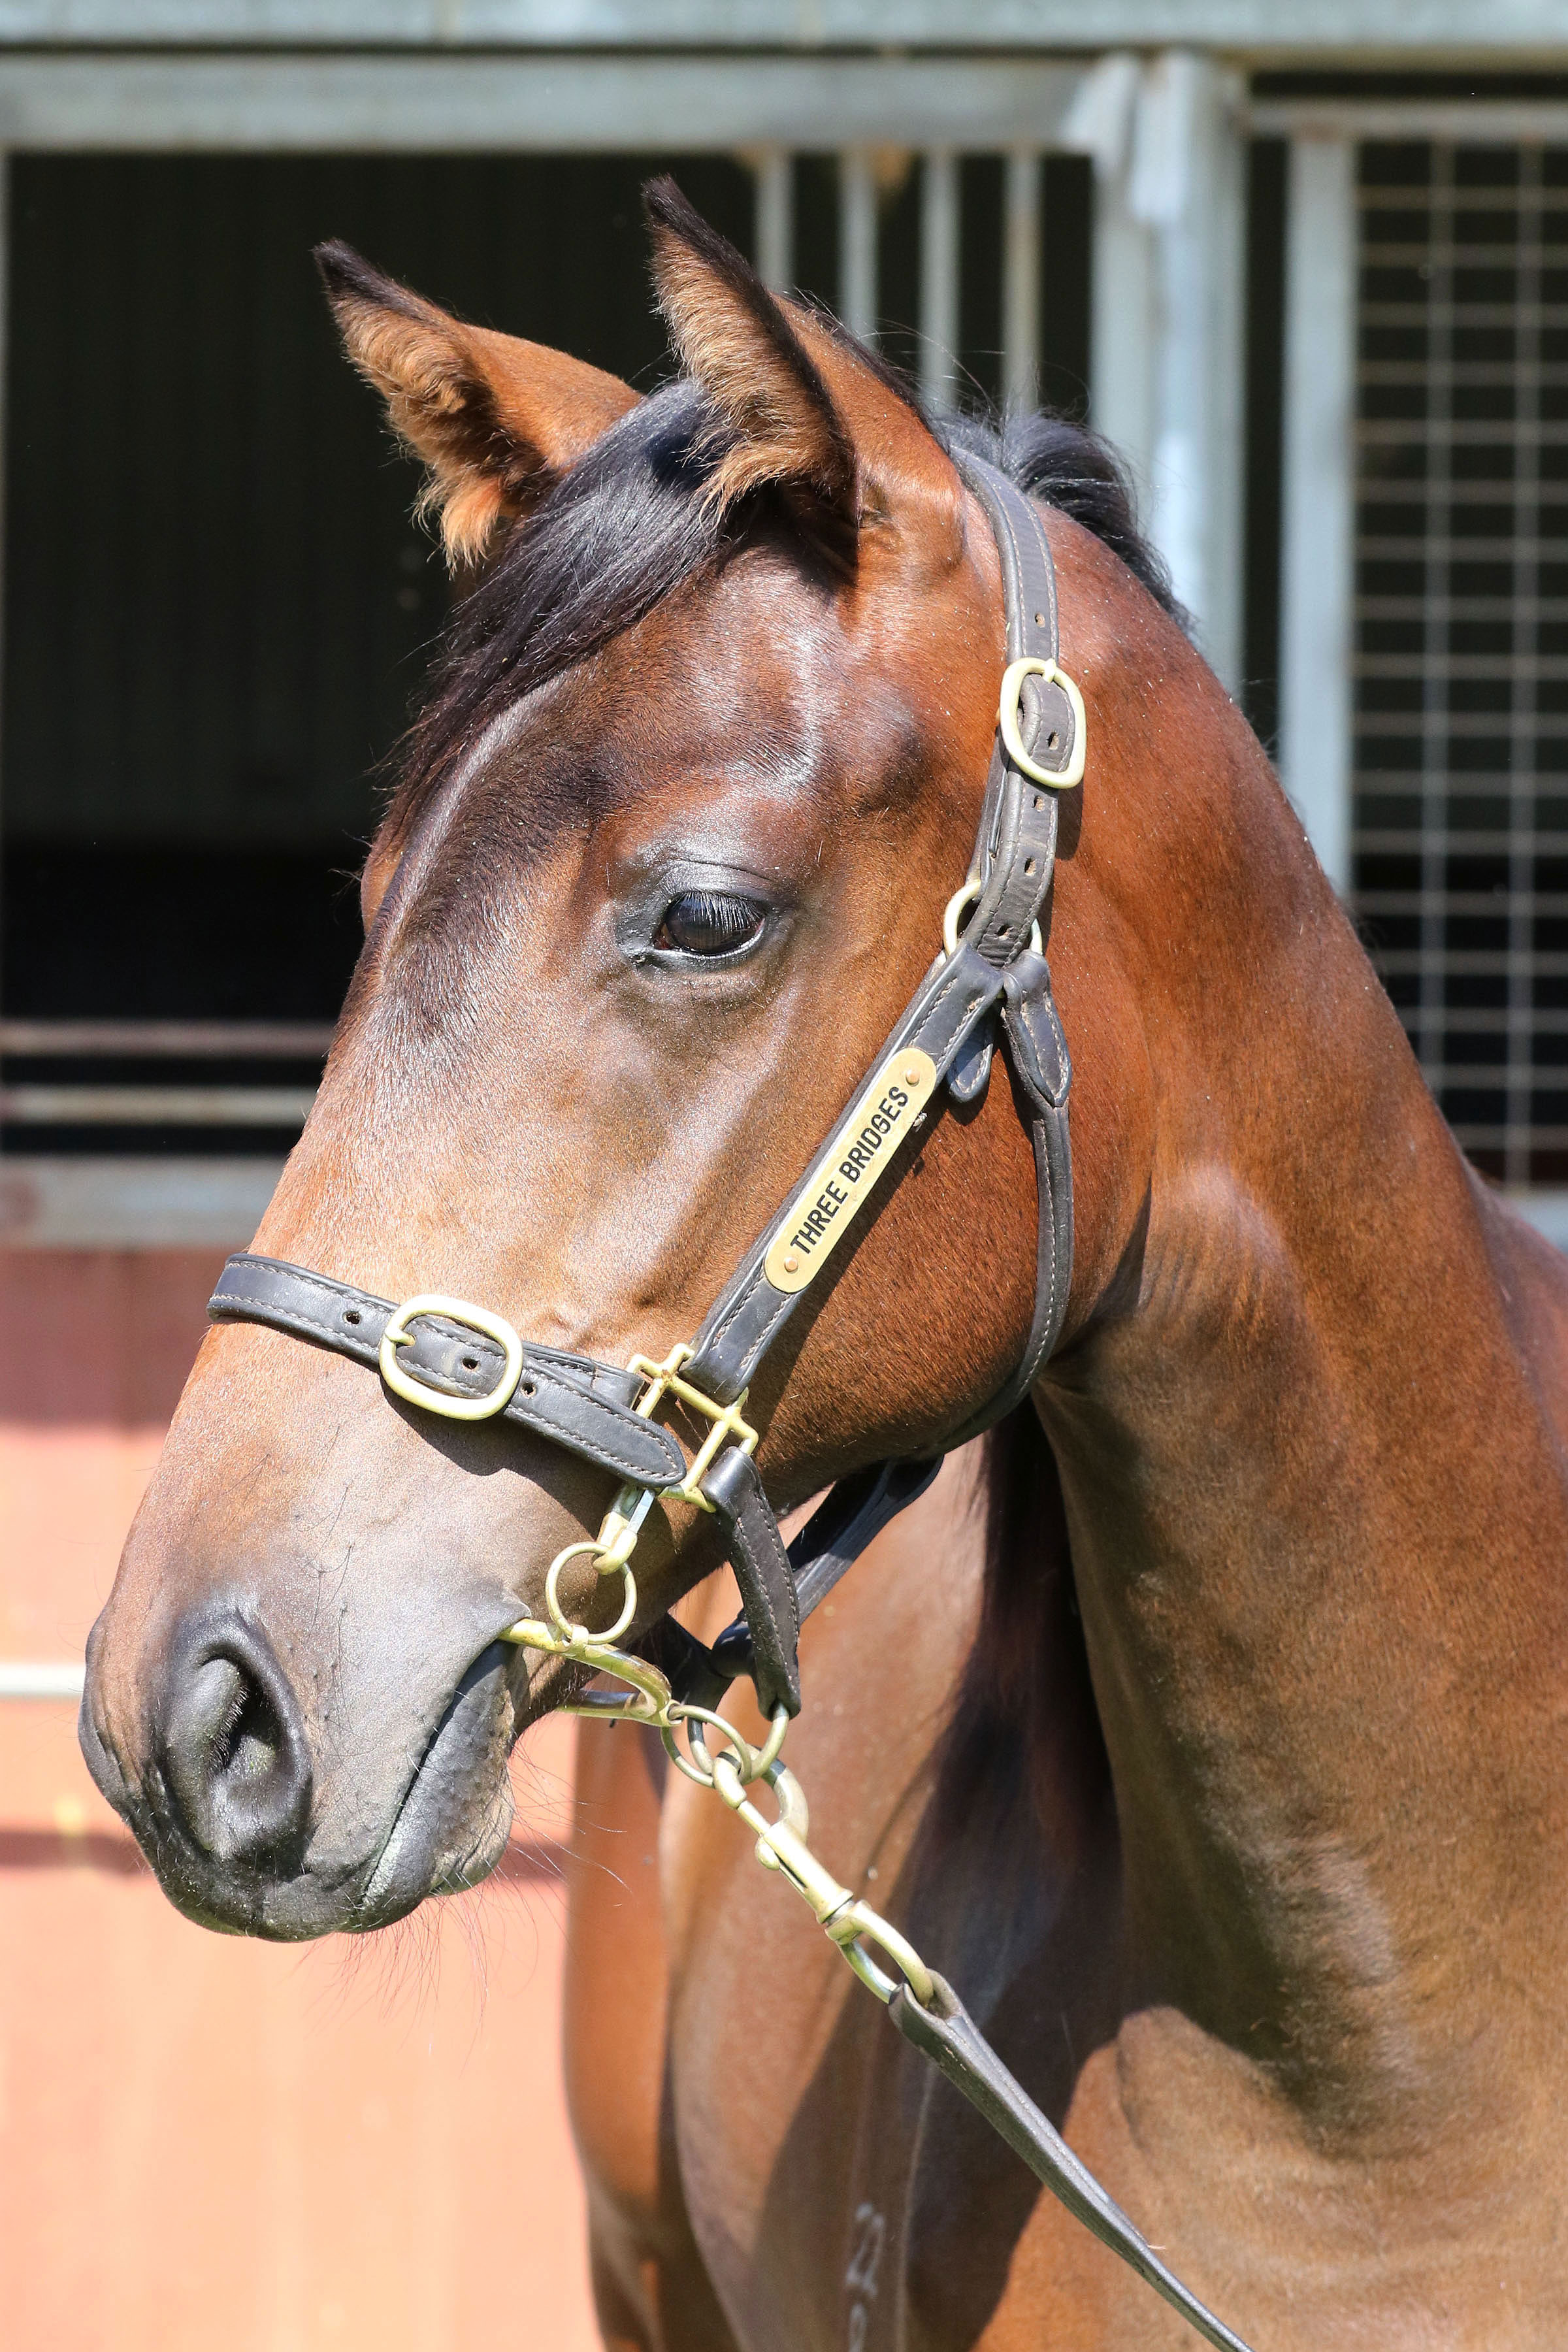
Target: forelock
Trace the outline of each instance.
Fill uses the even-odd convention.
[[[436,793],[502,711],[626,631],[670,593],[715,563],[735,528],[701,496],[713,463],[713,425],[696,387],[684,378],[664,387],[613,425],[526,521],[515,526],[489,571],[463,602],[438,652],[429,698],[405,741],[389,816],[395,834],[406,840]]]

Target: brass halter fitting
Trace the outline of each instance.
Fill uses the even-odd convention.
[[[649,1418],[668,1393],[713,1424],[691,1461],[684,1485],[671,1490],[673,1496],[711,1515],[714,1506],[701,1491],[701,1482],[722,1446],[731,1442],[745,1455],[754,1453],[760,1433],[741,1416],[749,1391],[743,1389],[731,1404],[722,1406],[681,1376],[683,1367],[693,1359],[693,1349],[679,1342],[661,1363],[638,1353],[631,1358],[628,1368],[649,1383],[633,1410],[641,1417]],[[646,1504],[638,1517],[646,1516]]]
[[[563,1704],[563,1712],[658,1728],[673,1764],[689,1779],[713,1790],[755,1835],[757,1860],[795,1888],[857,1976],[886,2004],[903,1981],[921,2006],[929,2006],[935,1991],[930,1971],[914,1948],[891,1924],[837,1881],[806,1844],[810,1816],[803,1790],[780,1758],[790,1718],[784,1707],[776,1709],[765,1743],[755,1748],[717,1711],[677,1699],[668,1679],[657,1666],[616,1646],[635,1616],[637,1594],[629,1565],[611,1559],[596,1541],[580,1541],[558,1553],[545,1579],[545,1603],[552,1622],[521,1620],[500,1638],[577,1664],[626,1684],[626,1695],[587,1692]],[[603,1572],[620,1571],[626,1582],[622,1608],[613,1627],[597,1635],[566,1619],[559,1599],[558,1576],[568,1559],[591,1553]],[[770,1821],[746,1792],[756,1782],[766,1782],[778,1801],[777,1816]],[[901,1973],[891,1977],[863,1946],[875,1944]]]
[[[437,1415],[458,1421],[480,1421],[501,1413],[518,1389],[524,1363],[524,1344],[513,1326],[500,1315],[475,1303],[446,1294],[418,1294],[401,1302],[387,1323],[380,1343],[379,1368],[386,1385],[404,1400]],[[479,1397],[452,1396],[406,1374],[398,1361],[397,1349],[411,1343],[410,1322],[422,1316],[438,1316],[486,1335],[502,1347],[504,1358],[502,1374],[495,1387]]]
[[[1010,664],[1004,673],[999,698],[998,729],[1007,751],[1015,765],[1027,777],[1057,793],[1079,785],[1085,772],[1088,737],[1087,718],[1081,692],[1073,679],[1052,659],[1026,656]],[[1023,745],[1018,720],[1020,696],[1025,680],[1032,675],[1060,688],[1068,698],[1074,718],[1074,743],[1066,768],[1050,771],[1037,762]]]

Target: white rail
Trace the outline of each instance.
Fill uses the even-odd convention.
[[[334,1032],[330,1023],[202,1020],[121,1020],[0,1018],[0,1053],[23,1056],[70,1058],[109,1056],[152,1058],[309,1058],[328,1052]]]
[[[0,1660],[0,1700],[80,1700],[84,1687],[85,1669],[82,1662]]]
[[[314,1089],[277,1087],[208,1087],[40,1085],[0,1088],[0,1119],[19,1124],[86,1125],[161,1124],[195,1126],[286,1128],[303,1125],[314,1099]]]

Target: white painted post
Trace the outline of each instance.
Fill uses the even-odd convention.
[[[1041,157],[1037,148],[1015,146],[1006,157],[1004,238],[1002,394],[1003,411],[1028,411],[1038,399],[1039,335]]]
[[[875,333],[877,299],[877,248],[878,208],[876,184],[870,154],[858,148],[843,151],[840,157],[840,266],[839,312],[845,325],[857,336],[869,341]]]
[[[1091,269],[1090,422],[1115,446],[1132,474],[1142,520],[1147,524],[1152,509],[1155,404],[1153,375],[1156,338],[1153,240],[1146,226],[1134,219],[1128,206],[1124,179],[1097,174]]]
[[[957,159],[950,148],[929,149],[922,158],[921,230],[921,392],[934,413],[950,410],[956,403],[959,332],[960,201]]]
[[[1240,695],[1245,666],[1245,568],[1247,382],[1247,155],[1243,110],[1246,87],[1233,77],[1211,70],[1207,109],[1204,213],[1206,222],[1210,275],[1205,395],[1207,499],[1205,545],[1206,586],[1200,634],[1208,657],[1231,694]]]
[[[1353,145],[1344,138],[1297,136],[1290,141],[1287,229],[1280,653],[1280,762],[1283,782],[1332,884],[1342,894],[1350,887],[1352,748],[1353,441],[1356,274]]]
[[[1225,685],[1236,690],[1241,667],[1244,192],[1238,91],[1231,76],[1191,51],[1171,51],[1158,58],[1142,78],[1135,116],[1128,208],[1156,235],[1152,534],[1170,569],[1176,594],[1194,616],[1200,643]]]
[[[776,292],[787,289],[793,278],[793,183],[792,158],[788,148],[773,145],[757,151],[752,160],[755,181],[755,249],[758,272],[767,286]]]
[[[1152,504],[1152,473],[1154,433],[1153,367],[1155,341],[1154,248],[1150,226],[1133,215],[1129,201],[1129,164],[1133,117],[1142,80],[1139,60],[1128,53],[1115,53],[1101,58],[1087,76],[1063,128],[1063,145],[1091,156],[1094,167],[1094,208],[1091,265],[1090,423],[1114,446],[1132,478],[1141,519],[1146,522]]]
[[[0,1660],[0,1700],[59,1700],[80,1703],[85,1678],[85,1664],[79,1661],[24,1661]]]

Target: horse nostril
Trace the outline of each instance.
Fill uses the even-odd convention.
[[[174,1811],[193,1843],[220,1864],[284,1864],[300,1852],[308,1822],[312,1780],[299,1706],[270,1646],[258,1629],[231,1614],[217,1622],[205,1612],[182,1627],[172,1648],[158,1746],[163,1778]]]

